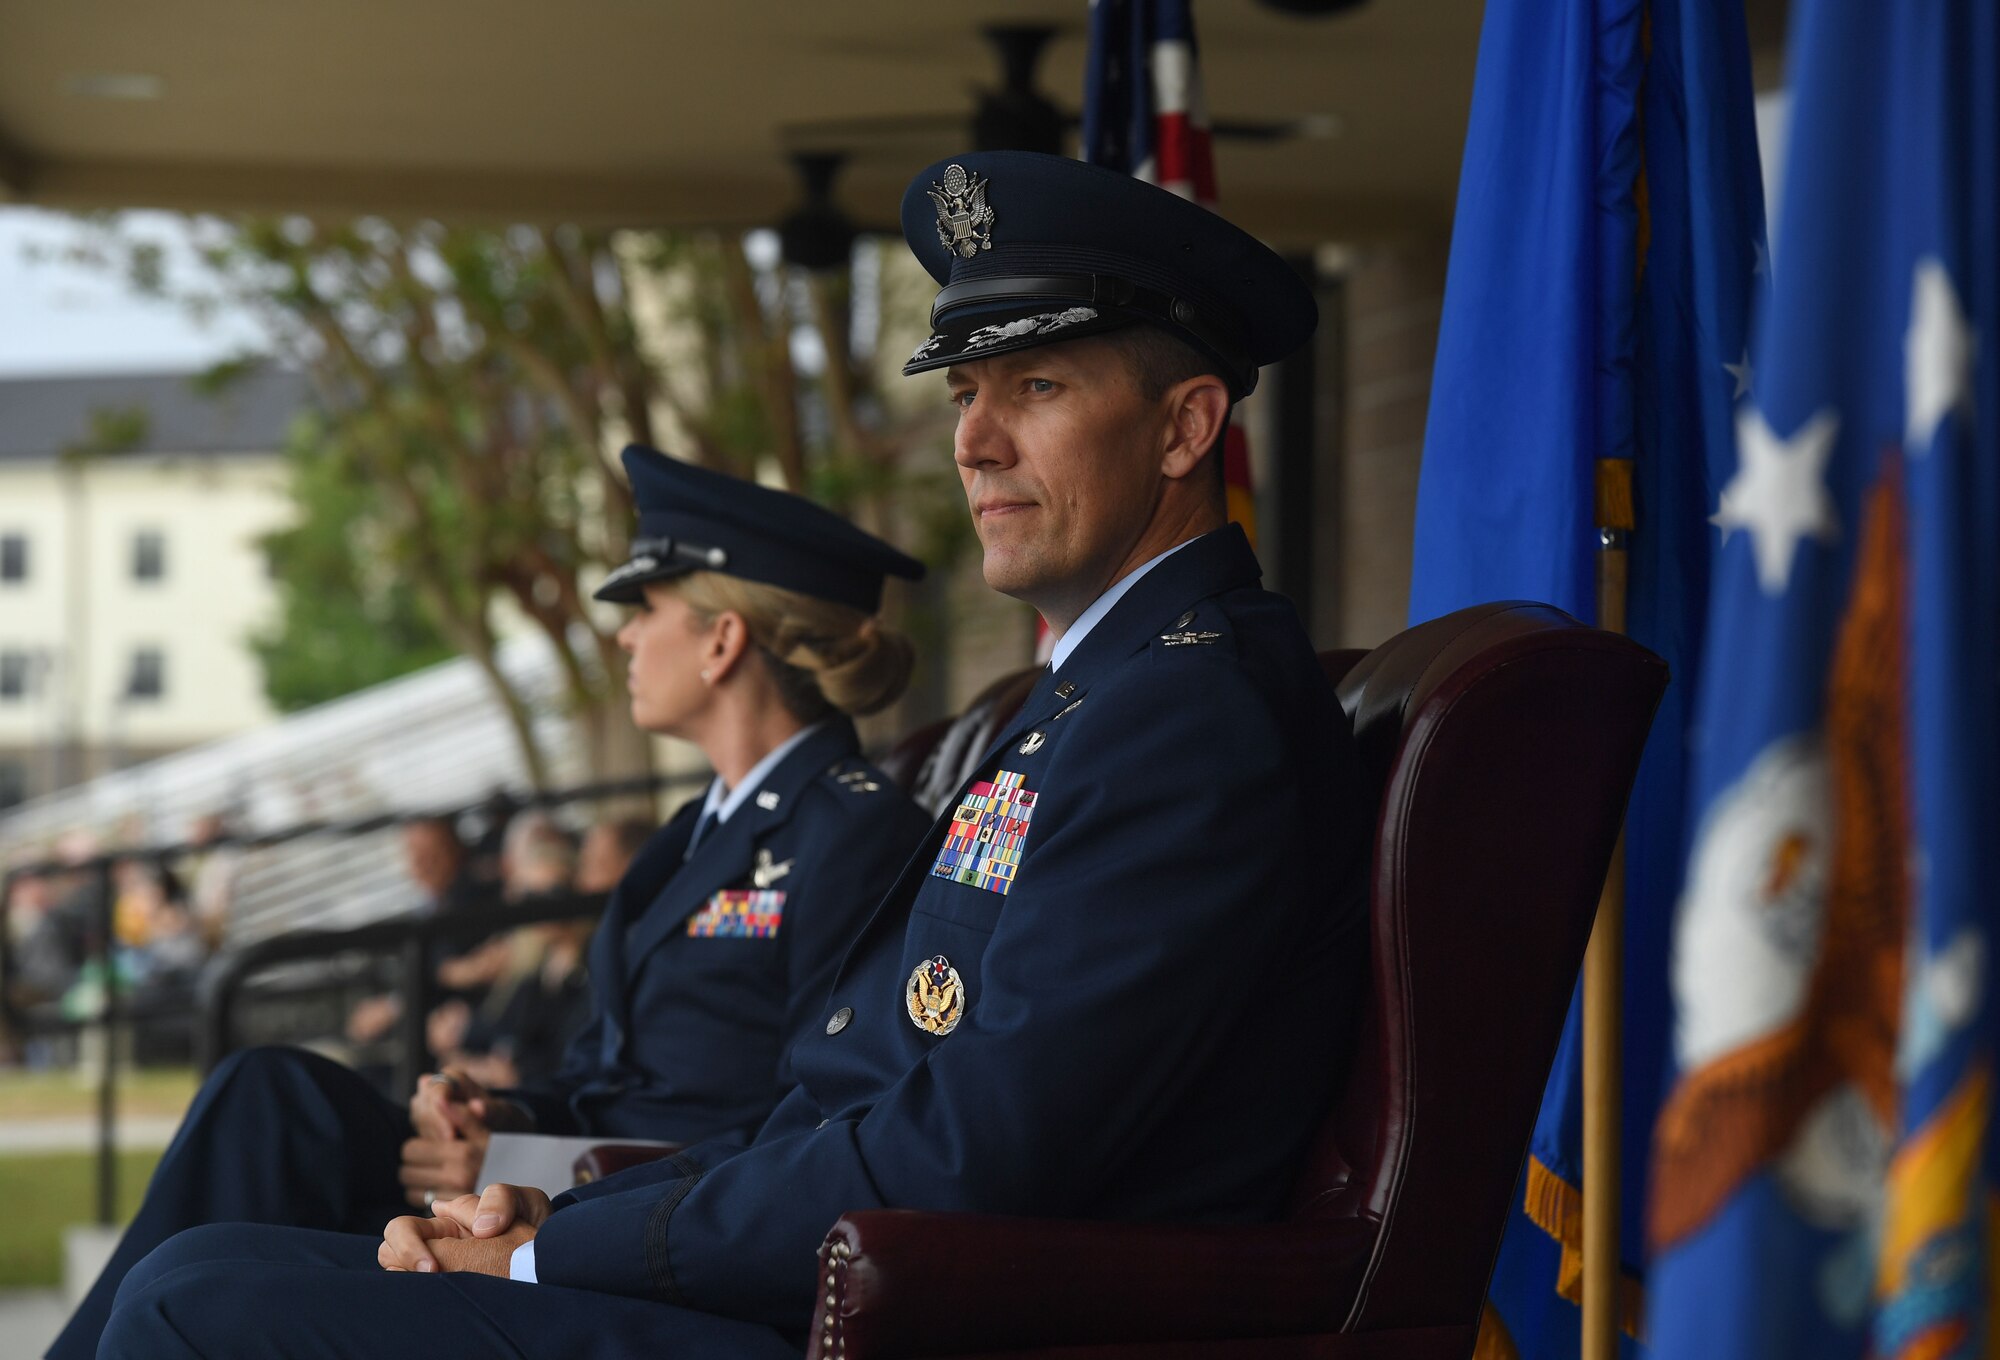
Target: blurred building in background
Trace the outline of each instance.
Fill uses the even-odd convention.
[[[261,724],[272,715],[246,638],[268,610],[271,593],[258,538],[286,521],[282,451],[288,427],[309,399],[302,375],[262,368],[208,395],[189,372],[0,380],[0,808],[148,758]]]

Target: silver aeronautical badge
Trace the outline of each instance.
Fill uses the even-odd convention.
[[[961,165],[953,164],[947,167],[941,184],[934,182],[927,191],[935,204],[939,237],[942,245],[963,259],[971,259],[980,249],[990,249],[995,212],[985,199],[989,180],[968,173]]]
[[[758,889],[767,889],[791,872],[796,860],[775,861],[772,852],[767,848],[760,848],[757,853],[752,875],[754,886]]]
[[[919,962],[913,970],[906,985],[906,1009],[914,1025],[926,1033],[941,1036],[951,1033],[962,1019],[966,998],[961,976],[945,956],[939,955]]]

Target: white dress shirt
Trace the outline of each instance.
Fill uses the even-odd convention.
[[[1058,639],[1051,653],[1049,664],[1052,671],[1057,670],[1093,628],[1141,578],[1163,561],[1195,540],[1190,539],[1155,556],[1116,582],[1095,600]]]

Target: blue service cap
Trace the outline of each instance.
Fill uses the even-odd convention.
[[[1296,271],[1269,248],[1213,212],[1143,180],[1066,158],[1026,151],[964,154],[919,172],[902,201],[902,226],[908,244],[942,288],[932,308],[932,333],[902,370],[910,374],[1140,323],[1159,325],[1213,359],[1238,400],[1255,388],[1258,367],[1289,355],[1317,326],[1317,304]]]
[[[837,515],[805,499],[676,459],[642,445],[629,445],[621,454],[639,513],[630,559],[611,572],[594,593],[597,599],[621,603],[643,602],[643,584],[699,570],[715,571],[784,588],[872,613],[879,611],[884,576],[920,580],[926,571],[921,563]]]

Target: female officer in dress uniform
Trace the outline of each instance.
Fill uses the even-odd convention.
[[[884,576],[921,577],[921,564],[810,502],[633,447],[623,457],[640,513],[631,559],[608,576],[597,597],[636,607],[620,633],[636,725],[698,746],[717,773],[708,788],[648,841],[612,894],[590,951],[594,1012],[553,1080],[538,1088],[488,1093],[460,1072],[427,1075],[405,1111],[348,1069],[296,1048],[251,1049],[232,1056],[212,1073],[156,1172],[138,1217],[49,1356],[91,1355],[126,1270],[174,1232],[204,1222],[243,1221],[374,1232],[408,1205],[473,1188],[491,1130],[681,1141],[750,1136],[793,1083],[786,1053],[818,1015],[839,960],[926,830],[929,818],[861,754],[849,715],[877,711],[901,695],[912,663],[911,643],[876,622]]]

